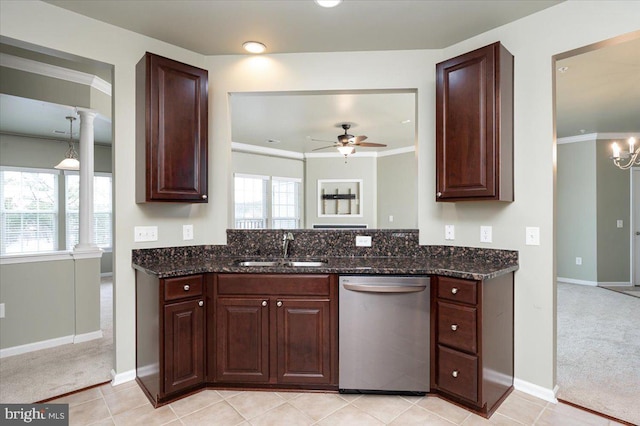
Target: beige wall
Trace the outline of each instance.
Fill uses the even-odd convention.
[[[417,186],[417,161],[415,152],[404,153],[402,154],[385,156],[377,158],[377,189],[378,205],[377,212],[378,216],[377,227],[383,229],[416,229],[418,221],[417,201],[418,197]],[[393,221],[390,221],[390,216],[393,216]]]
[[[596,188],[597,184],[595,138],[593,140],[572,143],[558,144],[557,149],[557,275],[560,278],[596,283],[597,279],[598,264],[597,247],[598,243],[597,236],[597,195]],[[583,265],[576,265],[576,257],[581,257]]]
[[[412,88],[418,90],[418,185],[420,238],[422,244],[444,244],[443,224],[456,224],[456,245],[479,246],[479,225],[492,225],[494,242],[490,247],[520,250],[520,268],[516,274],[515,295],[515,373],[517,379],[548,389],[555,386],[554,156],[553,55],[639,29],[640,2],[610,1],[579,2],[569,1],[442,50],[432,50],[267,55],[258,57],[240,56],[207,57],[69,12],[46,3],[3,1],[0,5],[0,33],[5,36],[109,63],[115,66],[114,91],[114,139],[116,203],[115,304],[116,373],[130,372],[135,366],[135,333],[134,274],[130,264],[131,249],[186,244],[181,238],[181,224],[195,224],[195,239],[188,244],[225,243],[231,170],[229,92],[343,89]],[[435,204],[434,141],[435,62],[491,43],[499,39],[515,56],[515,176],[516,202],[509,204],[479,203]],[[134,109],[135,65],[146,50],[210,70],[210,126],[209,203],[205,205],[137,205],[134,201]],[[159,241],[134,245],[132,228],[136,225],[159,225]],[[540,226],[541,246],[524,246],[524,226]],[[337,62],[366,71],[352,75],[332,66]]]

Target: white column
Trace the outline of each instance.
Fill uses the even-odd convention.
[[[79,148],[79,159],[80,163],[79,176],[79,243],[74,247],[74,251],[93,251],[97,247],[94,241],[93,222],[94,166],[94,120],[97,114],[95,111],[77,107],[77,111],[80,117]]]

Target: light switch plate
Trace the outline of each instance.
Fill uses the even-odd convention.
[[[370,236],[356,236],[356,242],[355,242],[357,247],[371,247],[372,245],[372,237]]]
[[[158,241],[158,226],[135,226],[134,229],[134,241],[137,242]]]
[[[0,303],[0,318],[5,318],[5,303]]]
[[[617,220],[616,222],[617,228],[623,228],[623,220]]]
[[[455,226],[453,225],[445,225],[445,240],[454,240],[455,238]]]
[[[526,227],[526,237],[525,241],[526,245],[540,245],[540,228],[538,227]]]

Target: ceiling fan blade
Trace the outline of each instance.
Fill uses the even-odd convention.
[[[355,136],[354,142],[355,144],[359,144],[363,141],[367,139],[367,136],[365,135],[361,135],[356,137]]]
[[[364,143],[357,143],[353,144],[356,145],[360,147],[385,147],[388,145],[384,144],[374,143],[366,142],[362,142]]]
[[[333,148],[337,146],[335,144],[333,145],[327,146],[319,148],[314,149],[311,151],[316,151],[325,149],[329,148]]]
[[[319,142],[331,143],[335,143],[336,142],[328,140],[324,140],[318,139],[310,138],[310,141]]]

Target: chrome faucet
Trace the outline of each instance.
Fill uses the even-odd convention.
[[[294,235],[290,232],[285,232],[283,238],[283,258],[287,258],[288,254],[289,246],[290,242],[294,240]]]

